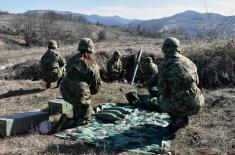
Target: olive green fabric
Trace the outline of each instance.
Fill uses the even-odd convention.
[[[49,119],[49,113],[40,111],[41,112],[32,112],[16,113],[11,115],[3,116],[0,117],[0,137],[3,136],[12,136],[18,134],[23,134],[28,133],[34,129],[34,128],[39,126],[40,123],[44,121]]]
[[[131,107],[127,105],[118,105],[111,103],[106,103],[100,106],[101,110],[120,107],[125,109],[132,113],[126,114],[124,118],[120,119],[114,123],[106,123],[97,118],[96,115],[93,116],[90,124],[83,126],[66,130],[56,134],[55,136],[67,139],[76,140],[79,142],[85,142],[85,144],[90,144],[96,147],[106,150],[115,152],[115,151],[119,152],[126,151],[137,153],[150,154],[159,154],[161,149],[169,150],[170,144],[172,138],[168,126],[171,122],[171,118],[168,114],[164,113],[152,112],[147,110]]]
[[[145,94],[147,95],[141,95],[134,91],[132,91],[125,94],[125,95],[130,105],[137,107],[139,107],[143,109],[147,109],[151,111],[153,111],[162,112],[162,111],[159,106],[157,97],[153,97],[149,95]]]
[[[119,55],[120,57],[120,53],[117,51],[115,51],[113,55],[109,60],[107,63],[107,71],[110,81],[122,80],[120,79],[124,78],[125,71],[122,66],[122,60],[121,62]]]
[[[149,87],[149,91],[152,97],[157,97],[157,100],[154,98],[143,101],[139,96],[133,104],[148,103],[150,104],[142,104],[145,105],[151,105],[150,108],[155,109],[159,109],[159,110],[170,114],[175,116],[182,117],[190,115],[196,114],[204,104],[204,97],[201,91],[197,86],[199,83],[199,79],[196,65],[190,60],[179,53],[179,48],[180,42],[175,38],[167,38],[164,43],[163,48],[165,56],[163,60],[160,64],[159,71],[150,81]],[[128,101],[132,104],[132,101]]]
[[[126,97],[130,105],[134,105],[138,104],[138,103],[140,99],[139,94],[135,91],[131,91],[133,92],[129,92],[125,94]]]
[[[165,112],[178,116],[185,116],[195,114],[199,111],[201,107],[204,103],[204,97],[201,91],[197,86],[199,83],[199,78],[197,72],[197,68],[193,62],[179,53],[178,51],[168,51],[168,53],[165,53],[165,58],[161,63],[159,68],[158,79],[158,88],[161,95],[158,101],[161,109]]]
[[[96,94],[98,91],[101,85],[100,75],[99,72],[99,68],[95,61],[91,64],[92,65],[87,66],[81,53],[79,53],[70,59],[66,67],[67,73],[67,77],[63,78],[60,89],[63,99],[73,105],[74,113],[74,117],[78,117],[78,119],[80,119],[89,120],[91,116],[92,112],[90,104],[91,104],[91,95]]]
[[[55,82],[61,78],[65,73],[65,66],[66,62],[64,58],[58,53],[54,50],[52,49],[48,49],[47,51],[42,57],[40,63],[41,61],[41,68],[43,75],[43,80],[48,83]]]
[[[62,114],[65,113],[63,114],[67,114],[73,111],[73,108],[71,104],[65,101],[61,98],[58,98],[48,101],[48,106],[49,114],[51,115],[56,114],[60,114],[58,113]]]
[[[142,72],[141,75],[141,81],[145,82],[151,79],[151,77],[152,77],[158,73],[158,66],[154,63],[153,62],[152,58],[150,57],[146,57],[144,61],[144,63],[141,67]]]

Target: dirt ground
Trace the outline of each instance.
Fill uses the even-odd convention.
[[[187,154],[202,155],[206,154],[211,155],[228,154],[230,155],[235,154],[235,125],[234,127],[235,119],[235,89],[223,89],[219,90],[204,90],[206,98],[206,103],[201,112],[197,115],[190,117],[190,122],[188,126],[178,131],[171,147],[173,154]],[[45,136],[33,131],[31,133],[26,135],[0,139],[0,154],[115,154],[110,152],[106,152],[103,150],[99,150],[77,143],[76,141],[62,140],[53,136]],[[0,97],[0,114],[4,115],[18,112],[31,111],[47,107],[48,100],[53,99],[58,96],[60,96],[59,89],[54,89],[44,90],[44,83],[41,81],[0,81],[0,88],[1,92]],[[135,88],[133,86],[115,83],[111,84],[103,83],[103,87],[99,93],[93,97],[93,105],[105,102],[109,102],[128,103],[123,94]],[[146,92],[146,90],[139,90],[142,91]]]
[[[235,93],[235,89],[222,89],[218,90],[206,90],[204,91],[206,98],[205,106],[202,108],[201,112],[196,115],[191,117],[190,120],[189,126],[186,127],[177,132],[177,135],[173,142],[172,147],[176,154],[193,154],[198,155],[211,154],[209,155],[225,154],[234,155],[235,153]]]
[[[205,106],[202,109],[197,115],[190,117],[190,121],[188,126],[178,131],[171,147],[172,154],[182,155],[186,154],[199,155],[235,155],[235,88],[226,88],[228,89],[208,90],[203,90],[206,100]],[[4,80],[0,80],[0,115],[5,115],[19,112],[32,111],[46,108],[48,101],[60,95],[59,89],[44,90],[45,84],[41,81],[19,80],[12,80],[8,81]],[[53,136],[45,136],[33,131],[31,133],[26,135],[0,139],[0,154],[84,154],[115,154],[112,152],[107,152],[104,150],[98,150],[76,142],[77,141],[62,140]],[[105,52],[110,53],[117,49],[123,52],[129,49],[136,51],[141,48],[144,52],[152,52],[156,57],[162,55],[161,48],[162,40],[158,40],[146,38],[128,38],[126,37],[117,41],[108,41],[95,44],[97,52]],[[36,48],[23,48],[12,50],[4,49],[0,49],[0,70],[4,70],[8,66],[28,60],[35,59],[39,60],[44,52],[46,51],[46,48],[34,47]],[[106,102],[127,103],[127,101],[124,96],[125,93],[136,88],[129,85],[115,83],[111,84],[103,83],[103,86],[99,94],[95,95],[92,100],[94,106],[100,103]],[[77,45],[58,48],[59,52],[66,55],[76,52]],[[141,89],[140,92],[146,92],[147,90]],[[195,44],[195,49],[197,49],[199,45]]]

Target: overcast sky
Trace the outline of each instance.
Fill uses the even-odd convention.
[[[127,18],[134,19],[154,19],[174,15],[174,14],[188,10],[192,10],[200,12],[208,12],[219,13],[225,15],[235,15],[235,0],[0,0],[0,10],[9,11],[9,12],[18,13],[24,12],[28,10],[41,9],[48,9],[66,11],[70,11],[79,13],[90,14],[96,14],[104,16],[111,16],[116,15]]]

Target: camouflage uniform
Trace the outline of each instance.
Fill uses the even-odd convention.
[[[63,80],[61,84],[60,90],[63,97],[63,99],[67,101],[73,105],[73,115],[75,122],[79,124],[81,123],[83,124],[90,120],[92,114],[91,101],[91,95],[96,94],[98,91],[101,85],[99,70],[98,66],[94,60],[91,60],[92,62],[89,66],[85,61],[83,54],[90,53],[94,52],[94,46],[92,40],[88,38],[84,38],[80,41],[78,49],[79,53],[72,57],[69,61],[66,67],[67,73],[67,75]]]
[[[148,86],[148,88],[149,92],[152,97],[159,97],[159,92],[156,84],[157,82],[158,67],[157,65],[153,63],[153,61],[151,57],[146,57],[144,63],[142,67],[141,80],[142,84]]]
[[[152,76],[157,74],[158,72],[158,67],[157,65],[153,63],[153,61],[151,57],[146,57],[144,63],[144,65],[142,67],[142,73],[143,71],[142,75],[143,73],[142,77],[143,81],[145,81],[150,80],[150,79]]]
[[[115,51],[113,54],[112,58],[108,61],[107,66],[107,71],[109,78],[109,79],[112,83],[112,81],[117,81],[122,79],[123,77],[124,79],[125,71],[122,67],[122,63],[119,57],[120,57],[120,55],[119,51]]]
[[[52,40],[50,40],[48,44],[48,49],[46,53],[42,56],[41,61],[41,67],[43,75],[43,79],[46,83],[46,87],[49,88],[52,82],[56,82],[57,80],[57,87],[59,86],[60,80],[65,73],[65,66],[66,62],[64,58],[58,53],[55,51],[57,47],[57,45],[56,41]]]
[[[199,84],[199,80],[197,72],[197,68],[193,62],[187,58],[180,54],[179,45],[179,41],[175,38],[167,38],[164,42],[163,47],[163,51],[165,55],[164,59],[161,63],[159,68],[158,79],[158,87],[161,95],[158,100],[160,109],[163,111],[176,116],[186,116],[196,114],[204,103],[204,97],[201,91],[197,86]]]

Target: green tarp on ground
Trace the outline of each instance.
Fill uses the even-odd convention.
[[[160,149],[164,147],[166,149],[170,147],[171,137],[169,131],[167,127],[171,120],[169,115],[165,113],[152,112],[141,109],[131,107],[122,105],[129,111],[133,111],[131,113],[126,115],[124,119],[120,120],[115,123],[103,123],[101,120],[97,119],[93,115],[92,122],[88,125],[66,130],[55,135],[56,136],[61,138],[77,140],[79,142],[84,142],[106,150],[116,151],[119,152],[124,151],[128,151],[138,153],[150,153],[156,154]],[[102,108],[111,107],[117,107],[121,105],[117,105],[110,103],[102,104]]]

